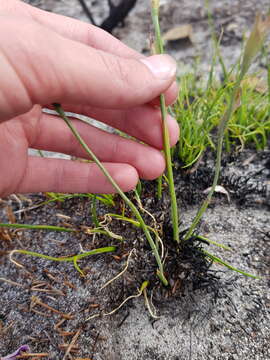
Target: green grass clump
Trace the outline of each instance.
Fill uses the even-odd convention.
[[[240,145],[242,149],[245,145],[250,146],[255,146],[257,150],[262,150],[266,148],[268,139],[270,132],[270,120],[269,115],[270,107],[268,99],[268,91],[262,94],[244,83],[242,87],[241,106],[237,110],[228,125],[227,135],[228,139],[227,150],[230,152],[231,148]]]
[[[196,73],[190,73],[183,76],[180,81],[180,90],[178,100],[174,107],[175,116],[179,124],[181,131],[181,135],[176,149],[180,160],[184,168],[192,166],[201,156],[208,149],[216,150],[216,136],[218,127],[221,119],[227,108],[233,89],[235,85],[235,81],[227,79],[224,83],[215,79],[203,86],[203,79],[197,79]],[[245,77],[241,83],[240,90],[236,104],[236,109],[229,120],[225,134],[225,151],[230,152],[249,146],[254,147],[258,150],[265,149],[270,132],[270,111],[269,90],[267,84],[263,84],[262,80],[259,77],[250,75]]]
[[[215,168],[215,173],[211,189],[202,205],[198,211],[191,225],[184,238],[186,242],[193,234],[203,215],[211,201],[213,195],[218,184],[221,167],[222,152],[224,139],[228,133],[229,124],[235,113],[241,106],[242,90],[242,85],[252,62],[260,49],[261,49],[267,33],[270,29],[270,15],[264,20],[261,15],[257,15],[253,29],[246,43],[241,61],[236,75],[236,79],[233,84],[232,88],[229,93],[224,113],[220,120],[218,125],[217,144]]]

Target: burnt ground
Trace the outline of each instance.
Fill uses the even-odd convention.
[[[202,222],[198,233],[230,247],[230,252],[202,243],[194,244],[184,251],[179,251],[171,240],[170,225],[165,221],[169,218],[168,199],[165,192],[161,202],[155,200],[153,184],[143,183],[143,206],[154,214],[159,224],[163,226],[163,239],[167,253],[165,271],[171,286],[164,290],[155,277],[156,265],[141,232],[116,220],[109,223],[109,230],[124,237],[124,242],[99,235],[94,236],[82,231],[75,234],[28,230],[1,231],[2,245],[0,262],[1,277],[15,282],[1,281],[1,348],[4,355],[24,343],[30,344],[32,351],[48,353],[47,359],[63,358],[66,347],[79,330],[76,355],[92,359],[206,359],[269,359],[269,254],[268,247],[270,233],[269,222],[269,151],[255,153],[249,149],[235,158],[224,159],[221,183],[231,195],[230,203],[225,195],[217,193]],[[29,198],[35,204],[45,199],[42,194],[29,195],[20,205],[13,197],[2,203],[2,220],[7,222],[10,214],[6,207],[12,208],[18,222],[33,224],[69,225],[78,229],[93,226],[89,212],[91,205],[89,200],[70,199],[62,203],[54,203],[18,214],[20,207],[29,207]],[[182,230],[186,227],[194,215],[203,196],[202,191],[209,186],[213,170],[212,155],[205,159],[195,174],[182,174],[177,170],[176,178],[178,199],[182,206]],[[15,258],[25,266],[21,269],[9,261],[7,252],[15,248],[27,249],[54,256],[75,254],[80,252],[80,245],[86,250],[109,245],[117,245],[117,252],[109,255],[96,255],[79,263],[87,277],[82,279],[70,263],[60,263],[19,255]],[[116,313],[110,316],[104,315],[117,307],[127,297],[136,293],[144,280],[151,280],[147,292],[160,318],[152,319],[144,304],[143,297],[131,300]],[[254,280],[217,265],[211,265],[198,251],[201,246],[236,267],[262,277]],[[127,271],[117,280],[101,291],[102,286],[125,267],[127,256],[133,250]],[[98,211],[100,215],[114,211],[99,204]],[[56,309],[56,313],[35,302],[33,297]],[[99,316],[87,321],[93,314]]]
[[[165,190],[162,201],[157,201],[154,196],[155,189],[153,184],[143,183],[143,206],[155,216],[159,225],[163,225],[161,232],[167,254],[166,274],[170,283],[168,290],[161,287],[155,276],[156,265],[141,231],[115,220],[108,224],[109,230],[124,237],[124,242],[101,235],[89,235],[83,226],[92,228],[93,224],[90,214],[90,199],[74,199],[53,203],[23,212],[21,210],[46,199],[44,194],[30,194],[19,202],[13,196],[1,202],[1,222],[13,221],[29,224],[45,224],[70,226],[82,231],[71,233],[25,230],[1,230],[0,269],[0,292],[1,298],[0,321],[0,357],[10,353],[22,344],[28,344],[34,353],[48,353],[46,359],[74,359],[117,360],[154,359],[165,360],[248,359],[270,359],[269,332],[270,298],[269,293],[269,180],[270,176],[269,151],[246,150],[224,158],[220,183],[230,193],[230,202],[224,194],[216,194],[200,225],[199,234],[228,246],[233,251],[227,251],[205,243],[195,242],[191,248],[179,251],[171,239],[171,231],[169,222],[168,197]],[[213,156],[206,153],[197,170],[191,174],[183,172],[176,160],[175,171],[177,196],[181,211],[181,228],[185,229],[189,225],[205,195],[203,191],[210,186],[213,173]],[[206,41],[209,37],[202,2],[171,1],[164,4],[163,28],[182,22],[192,23],[196,29],[203,29],[195,47],[189,45],[183,50],[175,50],[178,58],[187,65],[200,51],[203,59],[202,69],[207,67]],[[86,278],[81,277],[70,263],[59,263],[17,254],[16,259],[25,266],[20,268],[8,260],[8,252],[17,247],[55,256],[75,254],[81,251],[109,245],[117,245],[117,252],[112,254],[95,255],[80,262]],[[241,31],[250,27],[255,8],[264,8],[266,1],[225,1],[214,6],[217,27],[228,21],[242,26]],[[126,27],[116,29],[115,34],[132,43],[136,24],[137,37],[150,26],[144,3],[141,1],[126,20]],[[151,280],[147,291],[159,318],[154,320],[146,309],[143,296],[129,301],[117,312],[110,316],[103,315],[114,309],[127,297],[136,293],[144,280]],[[45,8],[81,18],[82,14],[76,1],[48,1],[35,1]],[[215,264],[211,265],[199,252],[201,247],[223,259],[238,268],[262,277],[254,280]],[[120,278],[102,290],[102,286],[125,267],[127,256],[133,248],[128,268]],[[230,42],[222,44],[226,54],[239,47],[240,39],[234,37]],[[106,10],[103,3],[96,3],[94,14],[101,21]],[[101,220],[105,213],[117,211],[98,204],[98,213]],[[65,352],[73,339],[75,346],[71,347],[71,353],[65,357]],[[152,219],[146,216],[147,222],[153,226]],[[122,208],[122,203],[118,202],[118,213]]]

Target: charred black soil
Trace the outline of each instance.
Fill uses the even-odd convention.
[[[19,230],[1,230],[1,277],[14,283],[2,282],[1,301],[1,322],[2,326],[1,345],[4,354],[11,352],[22,343],[27,343],[36,352],[47,352],[49,359],[59,359],[65,352],[66,338],[70,342],[75,333],[80,330],[80,336],[72,354],[98,359],[138,359],[142,357],[153,359],[186,359],[190,351],[194,359],[223,359],[217,355],[208,357],[201,354],[200,346],[205,347],[204,354],[211,353],[210,341],[202,343],[202,330],[213,335],[222,332],[225,323],[237,332],[229,337],[231,342],[238,341],[244,330],[247,338],[260,334],[261,359],[267,359],[266,336],[258,323],[264,315],[263,325],[269,315],[269,300],[266,292],[269,273],[269,257],[267,246],[269,239],[269,207],[268,188],[270,174],[267,151],[257,152],[247,150],[235,156],[226,156],[223,162],[221,185],[228,191],[230,198],[223,194],[216,194],[195,235],[180,247],[172,239],[172,231],[169,219],[169,201],[165,185],[162,201],[156,200],[156,183],[143,183],[141,199],[143,207],[155,217],[156,223],[146,213],[145,218],[148,226],[156,226],[164,245],[165,273],[170,285],[165,289],[156,276],[157,264],[140,229],[115,219],[108,222],[108,230],[125,238],[122,242],[103,235],[89,235],[85,229],[93,226],[89,199],[76,198],[46,205],[29,211],[16,213],[19,209],[29,207],[29,198],[35,204],[45,200],[44,195],[30,195],[20,203],[12,197],[2,202],[2,221],[8,222],[14,214],[17,223],[61,225],[78,229],[76,233],[65,233]],[[210,186],[213,173],[213,154],[205,155],[196,171],[184,173],[179,167],[175,169],[178,202],[182,209],[182,236],[205,195],[203,191]],[[117,252],[109,254],[97,255],[79,262],[86,276],[82,278],[71,264],[54,262],[27,256],[16,256],[16,260],[23,264],[25,268],[19,268],[8,260],[8,252],[16,247],[56,256],[69,255],[96,248],[111,245],[117,246]],[[264,280],[250,280],[219,265],[213,265],[203,252],[204,249],[223,258],[234,266],[263,277]],[[146,308],[142,309],[143,299],[131,299],[110,317],[105,315],[118,307],[125,299],[136,294],[144,281],[149,281],[147,292],[152,311],[161,318],[153,319]],[[168,344],[169,354],[153,342],[156,335],[139,335],[149,327],[160,337],[176,341],[175,336],[183,340],[182,355]],[[233,252],[224,252],[196,236],[209,234],[209,238],[230,246]],[[99,203],[97,208],[99,220],[103,220],[106,213],[123,211],[123,203],[116,200],[118,210],[110,209]],[[102,290],[103,285],[124,269],[131,250],[127,270],[118,278]],[[181,336],[175,334],[173,328],[181,329]],[[131,336],[132,345],[126,343],[126,336]],[[200,345],[194,345],[194,337],[198,336]],[[142,342],[135,354],[136,342]],[[251,219],[249,214],[257,213],[256,218]],[[252,329],[246,331],[246,320]],[[212,344],[217,353],[222,350]],[[127,208],[124,216],[131,216]],[[151,336],[143,346],[146,336]],[[125,336],[121,341],[117,340],[119,336]]]

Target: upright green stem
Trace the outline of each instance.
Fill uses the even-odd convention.
[[[163,149],[164,151],[167,170],[167,175],[169,184],[169,188],[171,200],[171,213],[173,228],[173,239],[179,243],[179,218],[178,211],[177,202],[174,184],[172,165],[169,134],[167,123],[167,111],[164,94],[160,94],[160,102],[162,118],[163,136]],[[159,1],[152,1],[152,17],[155,30],[156,41],[155,42],[156,53],[163,54],[164,52],[159,22]]]
[[[162,196],[162,175],[158,177],[157,182],[157,196],[158,200],[161,200]]]
[[[66,123],[78,141],[87,153],[93,160],[97,165],[118,193],[129,207],[139,222],[144,232],[147,239],[156,259],[159,269],[157,273],[158,276],[165,286],[168,283],[164,275],[162,262],[155,244],[140,213],[136,207],[124,193],[119,186],[114,180],[109,173],[96,156],[93,152],[87,145],[82,138],[72,123],[65,114],[60,104],[53,104],[56,111],[60,116]]]
[[[97,200],[96,195],[94,195],[92,201],[91,206],[92,220],[96,227],[99,227],[100,226],[99,221],[97,215],[96,206]]]
[[[270,64],[268,64],[267,67],[267,75],[268,91],[268,116],[270,120]]]
[[[215,191],[218,182],[221,166],[222,154],[222,150],[225,131],[229,120],[233,114],[235,101],[240,87],[241,82],[243,78],[244,74],[241,72],[233,89],[232,96],[231,94],[229,106],[222,119],[219,127],[218,140],[216,160],[215,173],[214,178],[211,189],[206,199],[203,203],[184,238],[184,241],[189,239],[192,235],[201,218],[208,206]]]
[[[171,200],[171,212],[173,228],[173,234],[174,240],[178,242],[180,241],[179,236],[179,219],[177,203],[176,195],[175,191],[173,174],[170,147],[169,135],[166,118],[167,114],[164,95],[162,94],[160,98],[162,117],[163,131],[163,144],[166,163],[168,181],[169,183],[169,188]]]

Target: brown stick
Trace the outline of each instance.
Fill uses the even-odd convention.
[[[26,353],[16,356],[16,359],[26,359],[30,357],[42,358],[43,357],[47,357],[50,355],[47,353]]]
[[[70,353],[78,338],[81,332],[81,329],[79,329],[76,333],[72,339],[70,343],[62,360],[66,360],[67,357]]]

